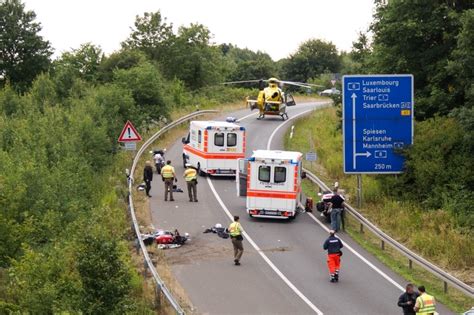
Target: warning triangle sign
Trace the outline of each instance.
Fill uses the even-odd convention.
[[[141,137],[133,125],[130,121],[127,121],[122,131],[118,140],[118,142],[130,142],[141,141],[142,139]]]

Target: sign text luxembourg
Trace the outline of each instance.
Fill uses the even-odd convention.
[[[396,74],[392,75],[348,75],[343,77],[343,128],[344,150],[344,172],[356,174],[366,173],[379,174],[399,173],[403,171],[404,157],[400,155],[399,150],[413,143],[413,113],[414,109],[413,96],[413,76],[409,74]]]

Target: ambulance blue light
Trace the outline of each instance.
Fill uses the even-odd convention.
[[[212,130],[212,126],[207,126],[206,129],[208,130]]]

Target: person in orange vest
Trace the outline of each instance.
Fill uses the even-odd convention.
[[[435,299],[432,295],[427,294],[424,286],[419,286],[418,289],[420,295],[416,300],[415,306],[414,307],[414,311],[415,309],[417,315],[432,315],[436,313],[436,304]]]
[[[339,278],[340,266],[340,257],[342,256],[342,252],[343,244],[341,240],[335,236],[335,230],[329,230],[330,235],[325,241],[323,246],[324,250],[327,250],[327,263],[330,274],[330,282],[338,282]]]

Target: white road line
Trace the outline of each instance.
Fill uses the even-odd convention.
[[[322,311],[321,311],[300,291],[273,263],[259,247],[247,233],[244,230],[243,233],[246,239],[259,254],[264,260],[273,270],[295,293],[299,297],[318,315],[323,315]],[[220,205],[231,221],[233,220],[233,216],[228,209],[218,194],[213,185],[211,179],[207,176],[207,181],[216,199]]]
[[[402,291],[406,290],[399,284],[385,273],[365,258],[359,253],[344,241],[344,246],[365,263],[384,278],[389,282]],[[298,114],[292,117],[283,123],[278,126],[273,132],[270,137],[267,143],[267,150],[270,150],[272,141],[274,136],[283,125],[287,122],[291,120],[314,109],[312,109]],[[329,233],[329,229],[323,224],[311,213],[306,213],[315,221],[325,230]]]
[[[399,284],[385,273],[365,258],[359,253],[349,245],[345,242],[343,240],[344,247],[346,248],[370,267],[384,278],[389,282],[402,291],[406,290]],[[321,222],[311,213],[306,213],[325,230],[329,233],[329,228],[328,228]]]
[[[252,113],[245,116],[237,120],[236,121],[236,122],[240,122],[246,119],[251,116],[258,114],[258,112],[254,112],[256,113]]]
[[[308,110],[307,110],[296,115],[291,117],[274,129],[274,130],[270,136],[268,141],[267,144],[267,150],[270,150],[272,139],[273,141],[273,138],[280,128],[286,124],[288,122],[294,119],[311,111],[315,110],[316,107],[313,108]]]

